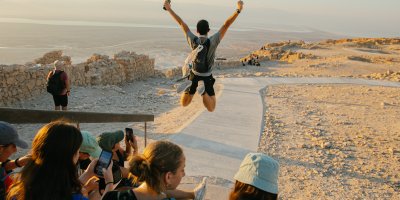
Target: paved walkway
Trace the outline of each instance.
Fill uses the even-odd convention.
[[[394,82],[344,78],[227,78],[218,80],[224,85],[221,96],[217,100],[217,106],[215,112],[211,113],[205,111],[179,134],[174,135],[170,140],[178,144],[183,147],[186,157],[186,176],[211,176],[233,181],[233,177],[245,155],[250,152],[256,152],[258,147],[259,139],[263,129],[264,112],[262,98],[260,94],[267,86],[283,84],[350,84],[379,86],[400,87],[400,83]]]

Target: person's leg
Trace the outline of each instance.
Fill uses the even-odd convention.
[[[216,104],[216,99],[214,90],[213,86],[215,82],[215,80],[212,76],[212,75],[202,80],[204,81],[205,91],[202,95],[203,99],[203,103],[209,112],[213,112],[215,110]]]
[[[205,107],[206,107],[209,112],[213,112],[215,110],[216,104],[216,99],[215,95],[213,96],[209,96],[206,92],[203,96],[202,94],[203,98],[203,103]]]
[[[58,112],[61,108],[61,102],[60,104],[58,95],[52,95],[53,97],[54,104],[56,112],[57,110]]]
[[[185,92],[183,93],[182,93],[180,101],[181,105],[184,107],[188,106],[191,102],[193,98],[193,95],[190,95],[189,92]]]
[[[68,100],[68,95],[62,95],[61,97],[60,95],[61,107],[62,105],[62,110],[65,111],[67,110]]]
[[[192,82],[192,83],[188,91],[185,91],[181,96],[180,102],[183,107],[184,107],[188,106],[191,102],[198,86],[199,77],[196,76],[192,74],[193,77],[190,78]]]

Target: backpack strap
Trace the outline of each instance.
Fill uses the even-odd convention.
[[[204,45],[208,47],[210,46],[210,40],[211,39],[207,38],[207,36],[202,35],[198,37],[195,37],[194,40],[195,44],[200,45]],[[201,42],[201,38],[206,38],[206,39],[202,44]]]
[[[60,75],[65,71],[61,70],[58,72],[57,73],[55,69],[50,72],[52,72],[51,76],[58,75]]]

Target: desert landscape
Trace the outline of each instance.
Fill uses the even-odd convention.
[[[259,150],[277,159],[281,167],[279,177],[279,199],[400,199],[400,123],[398,119],[400,115],[400,88],[354,85],[310,84],[308,85],[280,85],[267,87],[262,96],[265,106],[265,123],[260,143]],[[213,74],[216,78],[217,98],[223,86],[221,80],[225,78],[258,77],[343,77],[400,82],[400,38],[356,38],[354,39],[326,40],[317,42],[285,41],[274,43],[266,43],[243,57],[232,59],[238,61],[239,65],[216,69]],[[69,109],[74,110],[125,113],[153,113],[156,121],[150,125],[150,139],[167,139],[172,135],[177,133],[204,111],[200,97],[196,94],[193,103],[188,107],[179,107],[179,95],[174,91],[178,75],[173,77],[159,76],[124,84],[89,86],[74,86],[71,92]],[[45,92],[26,100],[13,103],[9,107],[51,110],[53,108],[51,96]],[[119,129],[132,125],[143,146],[143,124],[119,124],[82,124],[81,129],[89,131],[96,135],[104,131]],[[31,141],[40,125],[17,125],[18,130],[25,140]],[[250,59],[258,60],[260,66],[247,64]],[[20,150],[16,156],[20,156],[28,152]]]

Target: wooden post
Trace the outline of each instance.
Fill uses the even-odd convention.
[[[144,134],[145,138],[145,148],[147,145],[147,122],[145,122],[145,128],[144,126],[145,130],[145,136]]]

